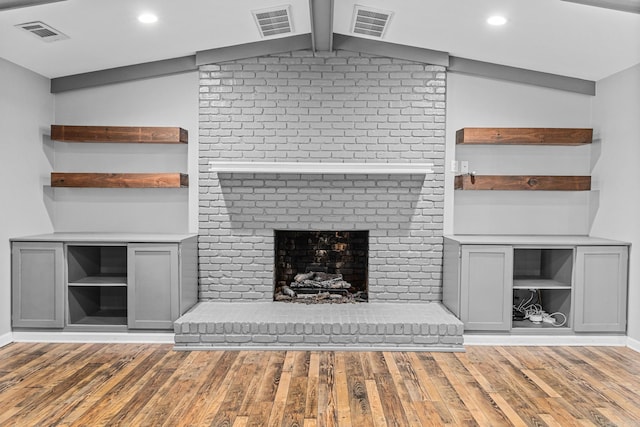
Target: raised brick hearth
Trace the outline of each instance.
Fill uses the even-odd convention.
[[[463,324],[438,303],[412,304],[395,303],[325,304],[310,305],[291,303],[260,302],[254,303],[208,302],[201,303],[175,323],[175,347],[182,350],[250,347],[271,349],[295,347],[301,349],[333,348],[338,349],[417,350],[421,349],[438,350],[462,350]]]
[[[248,345],[296,345],[393,347],[460,346],[462,329],[460,323],[441,306],[442,284],[446,73],[444,67],[342,51],[328,53],[295,52],[200,66],[199,304],[176,324],[176,345],[201,347],[244,343]],[[369,231],[367,285],[368,303],[307,305],[273,302],[274,278],[274,230]],[[433,164],[425,173],[351,173],[346,165],[344,173],[237,172],[217,172],[210,167],[210,161],[373,163],[408,163]]]

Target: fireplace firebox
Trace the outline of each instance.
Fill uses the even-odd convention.
[[[275,230],[274,300],[313,303],[367,302],[368,298],[368,258],[369,232],[365,230],[327,231],[319,230],[305,231]]]

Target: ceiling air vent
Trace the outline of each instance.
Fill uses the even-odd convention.
[[[35,22],[30,22],[16,25],[16,27],[20,28],[32,34],[37,37],[41,40],[48,42],[58,41],[59,40],[68,39],[69,37],[63,33],[44,23],[40,21],[33,21]]]
[[[367,8],[355,4],[354,13],[353,25],[352,29],[353,33],[365,35],[378,38],[382,38],[386,30],[392,14],[392,12]]]
[[[252,12],[259,28],[260,33],[263,38],[280,34],[291,33],[293,30],[290,15],[290,6],[283,6],[279,7],[255,11]]]

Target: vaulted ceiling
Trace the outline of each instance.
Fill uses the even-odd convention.
[[[253,44],[255,51],[260,53],[261,43],[280,39],[283,46],[296,37],[313,34],[312,47],[322,51],[333,45],[334,36],[371,43],[394,50],[400,46],[439,52],[463,60],[473,60],[581,79],[596,81],[640,62],[640,15],[634,0],[584,0],[590,2],[629,4],[626,11],[582,4],[568,0],[238,0],[231,1],[213,0],[0,0],[0,57],[50,78],[54,78],[177,58]],[[292,32],[265,37],[260,34],[253,12],[288,5]],[[355,6],[391,13],[389,23],[381,38],[354,33],[353,24]],[[40,21],[65,34],[67,39],[48,43],[15,25]],[[505,25],[498,27],[487,25],[487,17],[500,13],[508,19]],[[159,20],[152,24],[141,24],[136,17],[147,11],[155,13]]]

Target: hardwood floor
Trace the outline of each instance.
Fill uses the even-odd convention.
[[[401,426],[458,425],[507,426],[640,425],[640,353],[620,347],[467,347],[467,353],[397,352],[261,351],[213,351],[175,352],[170,345],[39,344],[13,343],[0,349],[0,426],[7,426],[258,426]]]

